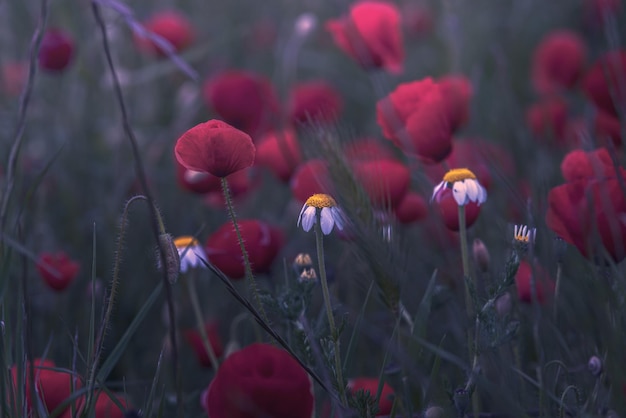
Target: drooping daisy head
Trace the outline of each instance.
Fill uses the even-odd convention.
[[[530,228],[525,225],[514,225],[514,241],[524,244],[529,244],[534,243],[536,234],[536,228]]]
[[[475,174],[470,170],[466,168],[456,168],[448,171],[444,176],[442,182],[435,186],[431,200],[437,198],[440,193],[446,188],[452,189],[454,199],[459,206],[463,206],[471,202],[475,202],[479,205],[485,202],[487,197],[487,193],[485,189],[479,182]]]
[[[317,213],[320,212],[320,224],[322,232],[326,235],[330,233],[335,225],[339,230],[343,230],[344,222],[341,210],[337,206],[336,201],[330,196],[326,194],[315,194],[308,198],[303,206],[298,218],[297,225],[302,224],[303,229],[309,232],[317,220]]]
[[[191,236],[181,236],[174,239],[174,244],[178,252],[180,259],[180,272],[185,273],[189,268],[204,267],[200,260],[201,259],[208,259],[203,248],[199,243],[198,240]]]

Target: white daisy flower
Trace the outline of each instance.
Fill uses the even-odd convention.
[[[525,225],[514,225],[514,240],[525,244],[534,243],[536,234],[536,228],[529,228]]]
[[[444,176],[443,181],[434,188],[433,194],[431,200],[437,197],[438,194],[447,188],[452,188],[453,196],[459,206],[463,206],[471,202],[475,202],[479,205],[485,202],[487,198],[487,193],[485,189],[479,182],[473,172],[465,168],[459,168],[448,171]]]
[[[198,240],[191,236],[181,236],[174,239],[174,244],[178,252],[180,259],[180,272],[185,273],[189,268],[204,267],[200,260],[201,258],[206,260],[207,258],[206,254],[203,248],[199,243]]]
[[[317,211],[320,210],[320,223],[322,232],[326,235],[329,235],[335,225],[339,230],[343,230],[344,224],[343,216],[341,211],[337,206],[336,201],[330,196],[326,194],[314,194],[304,204],[298,218],[297,225],[302,224],[302,228],[307,232],[311,230],[317,219]]]

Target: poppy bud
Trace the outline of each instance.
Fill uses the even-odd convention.
[[[74,41],[68,33],[61,29],[53,28],[47,30],[42,39],[38,57],[39,67],[46,71],[57,72],[64,70],[70,63],[72,59],[74,51]]]
[[[479,268],[480,271],[484,272],[488,271],[490,262],[490,255],[488,250],[486,246],[482,240],[477,238],[473,241],[473,245],[472,247],[474,260]]]

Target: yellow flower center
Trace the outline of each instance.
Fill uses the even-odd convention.
[[[179,249],[183,249],[189,246],[194,246],[199,244],[197,239],[191,236],[179,236],[181,237],[177,237],[174,241],[174,245]]]
[[[443,181],[449,183],[453,183],[458,181],[462,181],[468,179],[476,179],[475,174],[470,170],[466,168],[459,168],[453,169],[448,171],[443,177]]]
[[[520,233],[520,234],[515,235],[514,238],[516,241],[525,243],[529,243],[530,238],[529,235],[524,235]]]
[[[333,207],[337,206],[336,201],[330,196],[326,194],[315,194],[309,197],[305,203],[305,205],[314,207],[319,209],[327,207]]]

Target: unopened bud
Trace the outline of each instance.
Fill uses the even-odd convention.
[[[469,406],[470,402],[470,396],[469,391],[464,389],[465,388],[460,388],[455,391],[453,397],[453,401],[456,408],[460,416],[464,416]]]
[[[304,269],[298,278],[299,283],[308,282],[315,282],[317,279],[317,275],[315,269],[311,267],[312,268]]]
[[[603,369],[602,361],[599,357],[595,356],[592,356],[589,360],[587,366],[587,367],[589,371],[592,375],[597,377],[598,376],[602,373]]]
[[[426,410],[424,414],[424,418],[444,418],[445,416],[445,412],[442,407],[436,406],[431,406]]]
[[[495,302],[495,309],[499,316],[503,317],[509,314],[512,308],[512,297],[510,293],[506,292],[499,297]]]
[[[170,234],[159,234],[159,245],[165,256],[165,268],[168,279],[171,285],[172,284],[176,283],[180,270],[180,259],[178,251]],[[159,261],[161,257],[159,253]]]
[[[303,271],[312,267],[313,263],[310,255],[306,253],[301,253],[296,256],[292,265],[294,270],[296,274],[300,275]]]
[[[490,262],[490,255],[488,250],[486,246],[483,241],[477,238],[473,242],[473,255],[475,262],[478,267],[480,271],[484,272],[488,271]]]

